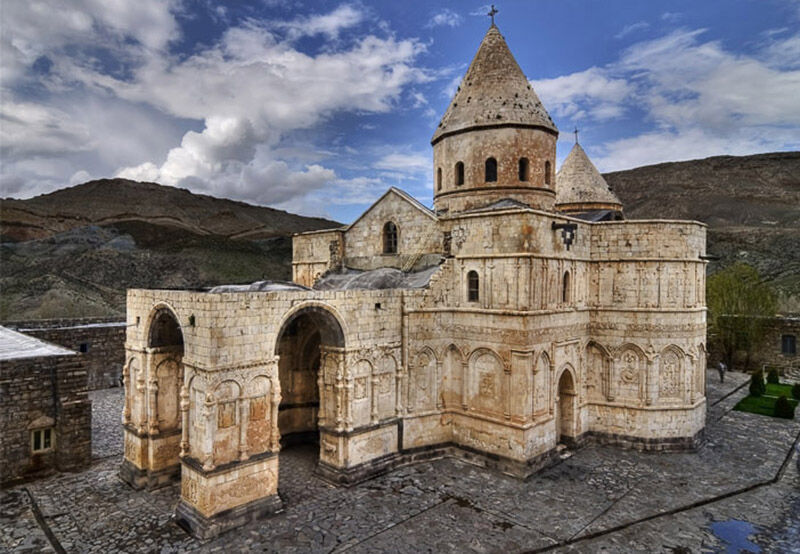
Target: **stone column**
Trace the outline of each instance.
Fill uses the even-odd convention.
[[[344,378],[343,357],[339,357],[337,360],[337,364],[334,389],[335,391],[335,406],[336,428],[337,431],[342,431],[344,423],[343,404]]]
[[[131,398],[132,392],[131,387],[133,383],[130,374],[131,369],[133,365],[133,361],[131,358],[123,369],[123,379],[124,401],[124,406],[122,420],[123,425],[127,425],[131,423]]]
[[[370,375],[371,395],[370,402],[371,400],[371,424],[377,424],[379,420],[378,407],[379,383],[380,375],[376,375],[376,370],[373,366],[371,377]]]
[[[146,372],[145,368],[141,368],[136,377],[136,387],[138,406],[138,421],[136,422],[137,430],[140,434],[144,434],[146,432],[147,412],[147,405],[145,373]],[[145,363],[148,369],[149,369],[151,357],[150,353],[148,352],[145,357]]]
[[[504,417],[507,421],[511,419],[511,406],[512,402],[511,385],[511,377],[512,369],[510,364],[504,363],[504,395],[506,400],[504,410]]]
[[[216,414],[216,403],[213,394],[207,393],[204,401],[202,415],[205,423],[202,449],[203,457],[203,471],[211,471],[215,466],[213,458],[213,452],[214,434],[216,426],[215,416]]]
[[[658,390],[658,374],[657,376],[659,357],[657,356],[654,358],[646,358],[645,381],[645,405],[652,405],[655,401]]]
[[[179,406],[181,414],[181,440],[179,457],[182,458],[190,453],[189,432],[190,419],[189,415],[190,401],[188,387],[184,384],[180,390],[180,402]]]
[[[468,394],[468,360],[463,360],[461,366],[461,403],[462,409],[466,411],[468,408],[468,404],[467,400]]]
[[[555,413],[555,402],[554,397],[558,399],[558,393],[554,394],[554,388],[557,388],[559,384],[555,380],[555,374],[556,366],[551,355],[549,363],[549,373],[550,371],[548,398],[549,413],[552,415]]]
[[[325,374],[326,364],[321,362],[318,372],[317,379],[317,383],[319,399],[318,420],[318,426],[323,427],[326,425],[327,421],[325,413],[325,407],[328,400],[326,397],[325,386]],[[324,360],[326,356],[325,354],[321,353],[320,359]]]
[[[247,431],[249,420],[249,398],[245,397],[239,399],[239,429],[240,433],[239,438],[239,461],[245,461],[249,458],[247,438]]]
[[[433,391],[435,395],[435,404],[437,411],[442,409],[441,387],[442,369],[442,363],[439,359],[436,362],[436,373],[434,381]]]
[[[148,400],[149,404],[148,417],[148,434],[158,434],[159,430],[158,419],[158,406],[157,402],[158,398],[158,390],[159,388],[157,379],[153,376],[151,376],[148,389]]]
[[[276,452],[280,450],[280,434],[278,418],[279,412],[279,407],[281,400],[281,389],[277,370],[272,374],[271,381],[271,400],[270,421],[271,425],[270,438],[270,448],[272,452]]]

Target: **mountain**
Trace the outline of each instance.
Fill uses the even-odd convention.
[[[124,179],[102,179],[67,188],[26,200],[4,199],[0,207],[0,234],[4,242],[46,238],[65,231],[90,225],[107,225],[123,222],[140,221],[146,223],[183,229],[194,234],[253,239],[286,236],[292,233],[340,225],[325,219],[305,217],[270,208],[250,205],[246,203],[191,193],[187,190],[152,183],[131,181]]]
[[[246,283],[261,279],[291,279],[291,233],[341,226],[334,221],[305,217],[270,208],[194,194],[186,190],[154,184],[114,179],[93,181],[26,200],[5,199],[0,202],[0,263],[0,320],[37,318],[124,315],[126,288],[196,288],[224,283]]]
[[[788,312],[800,312],[800,152],[781,152],[746,156],[721,156],[682,162],[665,163],[604,174],[606,181],[623,202],[626,218],[692,219],[708,224],[708,253],[719,258],[709,263],[711,273],[738,261],[745,262],[757,268],[763,277],[779,291],[781,310]]]

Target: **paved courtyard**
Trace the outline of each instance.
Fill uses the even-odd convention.
[[[93,467],[84,473],[58,475],[0,493],[0,546],[11,552],[322,552],[660,552],[676,554],[702,552],[800,552],[800,481],[793,452],[800,436],[800,417],[792,422],[730,410],[746,392],[747,375],[729,372],[723,385],[715,372],[709,372],[707,443],[696,453],[674,454],[642,453],[611,447],[588,446],[523,482],[450,458],[408,466],[348,489],[332,486],[314,477],[315,449],[305,445],[281,453],[280,484],[283,512],[205,543],[189,537],[173,522],[172,513],[180,492],[177,484],[152,492],[130,490],[117,476],[123,448],[120,429],[121,389],[93,392]]]

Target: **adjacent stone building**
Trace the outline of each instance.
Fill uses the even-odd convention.
[[[294,236],[293,282],[218,287],[209,291],[129,290],[128,297],[124,412],[125,460],[120,474],[135,487],[155,487],[180,474],[182,488],[177,521],[203,538],[277,509],[281,446],[296,441],[319,443],[318,474],[336,483],[353,483],[407,462],[439,456],[455,456],[523,478],[552,461],[559,445],[576,446],[588,439],[652,450],[693,449],[701,439],[705,422],[705,225],[693,221],[623,221],[621,204],[578,145],[555,176],[557,129],[497,30],[492,24],[433,138],[433,211],[393,187],[349,227]]]
[[[91,460],[91,405],[87,390],[87,372],[82,358],[74,352],[0,326],[0,430],[0,486],[5,486],[44,475],[55,470],[74,471],[88,467]]]
[[[120,386],[124,359],[125,321],[117,318],[70,318],[68,319],[56,319],[13,321],[4,322],[5,326],[31,336],[65,347],[82,355],[87,372],[89,391]]]

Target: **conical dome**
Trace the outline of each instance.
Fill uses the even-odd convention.
[[[444,136],[471,128],[504,125],[517,125],[539,127],[558,133],[555,125],[514,58],[497,27],[493,24],[487,32],[466,74],[432,138],[433,144]]]
[[[556,210],[564,212],[582,212],[594,210],[611,210],[622,211],[621,203],[580,145],[576,143],[556,175]]]

